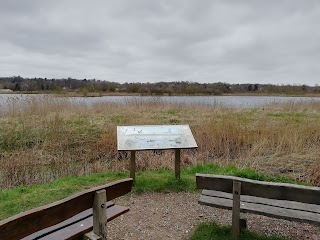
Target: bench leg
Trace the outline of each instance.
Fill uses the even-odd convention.
[[[232,238],[233,240],[237,240],[239,239],[240,231],[240,204],[241,186],[241,182],[233,181],[233,199],[232,218]]]
[[[240,229],[247,229],[247,220],[244,218],[240,218],[240,223],[239,221]]]
[[[101,240],[106,240],[107,238],[107,228],[106,224],[107,222],[106,209],[105,211],[106,205],[106,190],[103,189],[96,192],[95,195],[93,209],[93,233],[101,237]]]
[[[92,232],[88,232],[90,233],[85,234],[82,239],[85,240],[101,240],[102,238],[94,233]]]
[[[93,208],[93,231],[86,234],[83,237],[84,240],[106,240],[107,238],[107,227],[106,222],[107,224],[106,207],[106,190],[104,189],[96,192],[95,194]]]

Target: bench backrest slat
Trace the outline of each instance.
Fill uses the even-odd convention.
[[[203,189],[220,191],[229,193],[233,193],[232,192],[233,181],[237,181],[241,182],[241,194],[246,195],[260,197],[265,198],[282,200],[295,201],[304,203],[315,204],[320,205],[320,188],[316,187],[302,186],[293,184],[269,182],[253,180],[237,177],[221,175],[207,174],[196,174],[196,183],[198,189]]]
[[[107,193],[107,201],[108,201],[126,194],[131,191],[133,183],[133,178],[128,178],[97,187],[86,190],[59,201],[24,212],[11,217],[0,222],[0,239],[9,239],[8,236],[12,239],[20,239],[33,233],[61,222],[87,209],[92,208],[94,200],[95,192],[100,190],[105,189]]]

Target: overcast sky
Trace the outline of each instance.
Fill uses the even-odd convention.
[[[314,0],[233,0],[191,0],[94,0],[90,1],[70,0],[61,1],[55,0],[0,0],[0,76],[11,76],[61,78],[73,77],[81,79],[92,78],[120,82],[144,82],[177,81],[243,83],[306,84],[311,85],[320,84],[320,0]]]

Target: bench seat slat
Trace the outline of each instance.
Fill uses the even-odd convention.
[[[273,199],[294,201],[298,202],[305,203],[320,205],[320,187],[316,187],[304,186],[294,184],[271,182],[260,181],[237,177],[224,175],[204,174],[196,173],[196,183],[198,189],[203,189],[220,191],[230,193],[232,193],[233,185],[233,181],[241,182],[241,194],[246,195]]]
[[[243,195],[240,196],[241,201],[250,203],[254,203],[266,205],[283,208],[291,209],[295,210],[306,211],[320,214],[320,206],[318,205],[309,204],[297,202],[282,200],[278,200],[258,197]],[[232,194],[211,190],[202,190],[202,195],[217,197],[229,199],[233,200],[232,199]]]
[[[297,221],[302,222],[314,224],[320,227],[320,213],[289,209],[257,203],[248,202],[240,201],[240,211],[246,213],[254,213],[271,217]],[[232,199],[204,195],[200,195],[199,204],[205,205],[213,207],[228,209],[232,209],[233,202]]]
[[[23,239],[23,240],[40,239],[45,240],[75,239],[79,238],[79,237],[88,232],[92,231],[93,226],[92,208],[87,210],[73,217],[73,223],[70,223],[69,219],[54,226],[50,227],[50,231],[43,230],[33,234]],[[107,220],[108,222],[125,213],[129,211],[129,208],[124,206],[116,205],[113,204],[107,208],[106,212],[107,216]],[[38,234],[43,231],[47,231],[47,234]],[[82,217],[84,214],[89,216],[83,219]],[[64,225],[66,227],[60,227]],[[76,219],[77,217],[80,221]]]
[[[32,234],[24,238],[21,239],[23,240],[27,240],[38,239],[53,232],[57,231],[70,225],[72,225],[89,217],[92,216],[93,212],[92,208],[90,208],[66,220],[50,227],[43,229]],[[109,208],[115,205],[113,202],[110,201],[106,203],[106,208]]]

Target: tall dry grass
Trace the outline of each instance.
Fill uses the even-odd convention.
[[[97,104],[93,106],[82,106],[64,98],[56,98],[46,96],[23,100],[15,99],[8,103],[9,108],[0,110],[0,187],[8,187],[48,182],[58,177],[73,175],[78,176],[103,171],[115,171],[128,169],[130,153],[124,152],[119,153],[116,149],[116,125],[172,124],[189,124],[193,132],[199,147],[197,150],[182,150],[182,165],[189,165],[210,162],[231,163],[243,167],[250,167],[275,175],[283,174],[291,176],[299,180],[307,181],[314,185],[319,185],[320,139],[320,103],[276,104],[253,109],[243,109],[225,108],[218,106],[189,106],[164,103],[158,97],[148,102],[139,99],[121,104]],[[173,151],[165,151],[155,152],[149,151],[137,153],[137,170],[165,168],[173,169]]]

